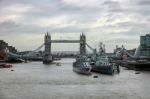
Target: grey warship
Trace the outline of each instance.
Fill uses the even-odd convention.
[[[73,71],[78,73],[87,75],[91,74],[91,67],[89,63],[88,58],[85,56],[78,56],[80,57],[76,58],[76,60],[73,64]]]
[[[109,58],[108,57],[105,52],[105,45],[104,45],[101,43],[100,42],[99,49],[99,53],[96,54],[98,55],[96,55],[94,64],[92,66],[92,71],[99,72],[101,73],[113,75],[116,70],[119,74],[120,71],[119,66],[114,63],[111,63]]]

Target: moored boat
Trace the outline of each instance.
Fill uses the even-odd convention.
[[[100,44],[99,48],[100,46],[99,53],[96,55],[95,62],[92,66],[92,71],[98,72],[102,73],[109,74],[113,75],[115,71],[120,72],[119,65],[114,64],[116,63],[111,63],[109,58],[108,57],[105,52],[105,48],[103,47],[105,47],[101,42]]]
[[[117,64],[111,63],[109,62],[109,58],[106,56],[97,56],[97,59],[94,65],[92,65],[92,71],[98,72],[102,73],[109,74],[113,75],[115,71],[120,72],[119,67],[120,66],[115,65]]]
[[[81,56],[77,58],[76,57],[76,62],[73,63],[73,71],[78,72],[76,73],[84,74],[88,75],[91,74],[91,67],[88,60],[86,56]]]
[[[0,68],[11,68],[13,66],[10,64],[1,63],[0,66]]]

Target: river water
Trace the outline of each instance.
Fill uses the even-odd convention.
[[[27,63],[13,64],[13,68],[0,69],[0,99],[150,99],[150,72],[142,72],[139,74],[135,74],[135,71],[131,70],[126,70],[125,68],[121,68],[121,70],[120,74],[116,74],[113,76],[96,73],[91,73],[93,74],[89,76],[78,74],[72,71],[72,62],[76,60],[73,59],[62,59],[62,60],[52,64],[50,65],[43,65],[42,62],[31,62]],[[93,78],[94,75],[98,75],[98,78]],[[57,66],[57,64],[55,64],[60,62],[61,66]],[[13,69],[15,71],[10,71]]]

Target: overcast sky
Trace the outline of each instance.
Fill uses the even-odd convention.
[[[149,32],[150,26],[150,0],[0,0],[0,39],[4,40],[11,45],[15,46],[19,51],[26,50],[34,50],[43,43],[44,38],[44,34],[48,31],[52,35],[52,39],[78,39],[81,32],[85,33],[87,37],[87,41],[91,46],[96,47],[100,41],[104,42],[106,44],[107,52],[112,52],[116,44],[120,45],[124,44],[125,48],[131,49],[137,47],[139,44],[140,35],[144,35]],[[54,45],[53,43],[53,50],[78,50],[79,46],[78,44],[60,44]]]

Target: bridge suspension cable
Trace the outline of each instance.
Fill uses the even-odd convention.
[[[28,53],[23,55],[23,56],[27,56],[33,54],[35,52],[39,51],[44,45],[44,43],[41,45],[36,49]]]
[[[89,44],[86,43],[87,47],[94,52],[95,52],[96,49],[92,48]]]
[[[35,52],[39,51],[44,45],[44,43],[41,45],[36,49],[28,53],[21,55],[14,53],[13,53],[8,50],[7,51],[6,53],[9,55],[16,57],[23,57],[31,55]]]

